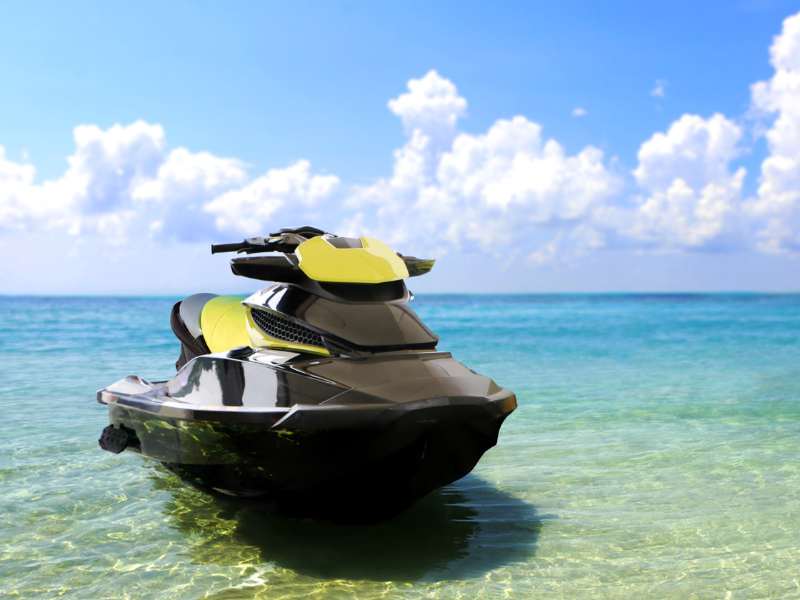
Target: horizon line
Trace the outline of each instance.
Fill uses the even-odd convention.
[[[660,296],[681,295],[689,296],[712,295],[800,295],[800,289],[795,290],[643,290],[572,291],[506,291],[502,292],[480,291],[437,291],[413,292],[413,296],[481,296],[485,297],[496,296],[537,296],[580,295],[590,296],[613,295],[656,295]],[[183,293],[111,292],[84,293],[65,292],[0,292],[0,298],[163,298],[186,297],[198,292]],[[247,297],[252,293],[231,292],[218,295],[242,296]]]

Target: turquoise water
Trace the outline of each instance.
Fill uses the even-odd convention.
[[[459,359],[517,392],[521,407],[506,422],[498,446],[487,454],[472,475],[431,496],[395,520],[375,526],[349,527],[278,517],[253,506],[224,502],[186,487],[157,466],[134,454],[112,455],[98,450],[96,440],[107,419],[103,408],[94,402],[94,390],[132,372],[150,378],[167,377],[178,353],[167,322],[172,299],[0,298],[0,597],[41,598],[537,598],[729,598],[800,597],[800,296],[725,295],[613,296],[422,296],[414,306]]]

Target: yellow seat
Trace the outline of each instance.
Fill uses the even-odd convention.
[[[216,296],[208,301],[203,307],[200,319],[200,323],[203,336],[208,347],[212,352],[224,352],[236,347],[250,346],[250,339],[247,328],[247,309],[242,303],[242,298],[235,296]]]

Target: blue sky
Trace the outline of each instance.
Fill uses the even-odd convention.
[[[779,61],[770,63],[770,49],[788,17],[800,10],[797,1],[704,3],[456,3],[182,3],[92,4],[20,3],[6,7],[0,31],[0,245],[0,293],[172,293],[253,287],[232,279],[222,259],[207,257],[207,243],[306,222],[353,234],[361,230],[385,238],[404,252],[439,256],[437,269],[416,287],[423,291],[539,291],[797,289],[800,211],[798,117],[792,109],[795,89],[781,83],[800,70],[800,48],[794,28],[784,30]],[[750,86],[768,81],[767,91],[756,100]]]

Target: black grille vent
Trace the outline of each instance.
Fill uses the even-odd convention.
[[[285,341],[315,346],[325,347],[321,336],[309,329],[275,313],[261,310],[254,310],[251,311],[253,319],[257,326],[270,336]]]

